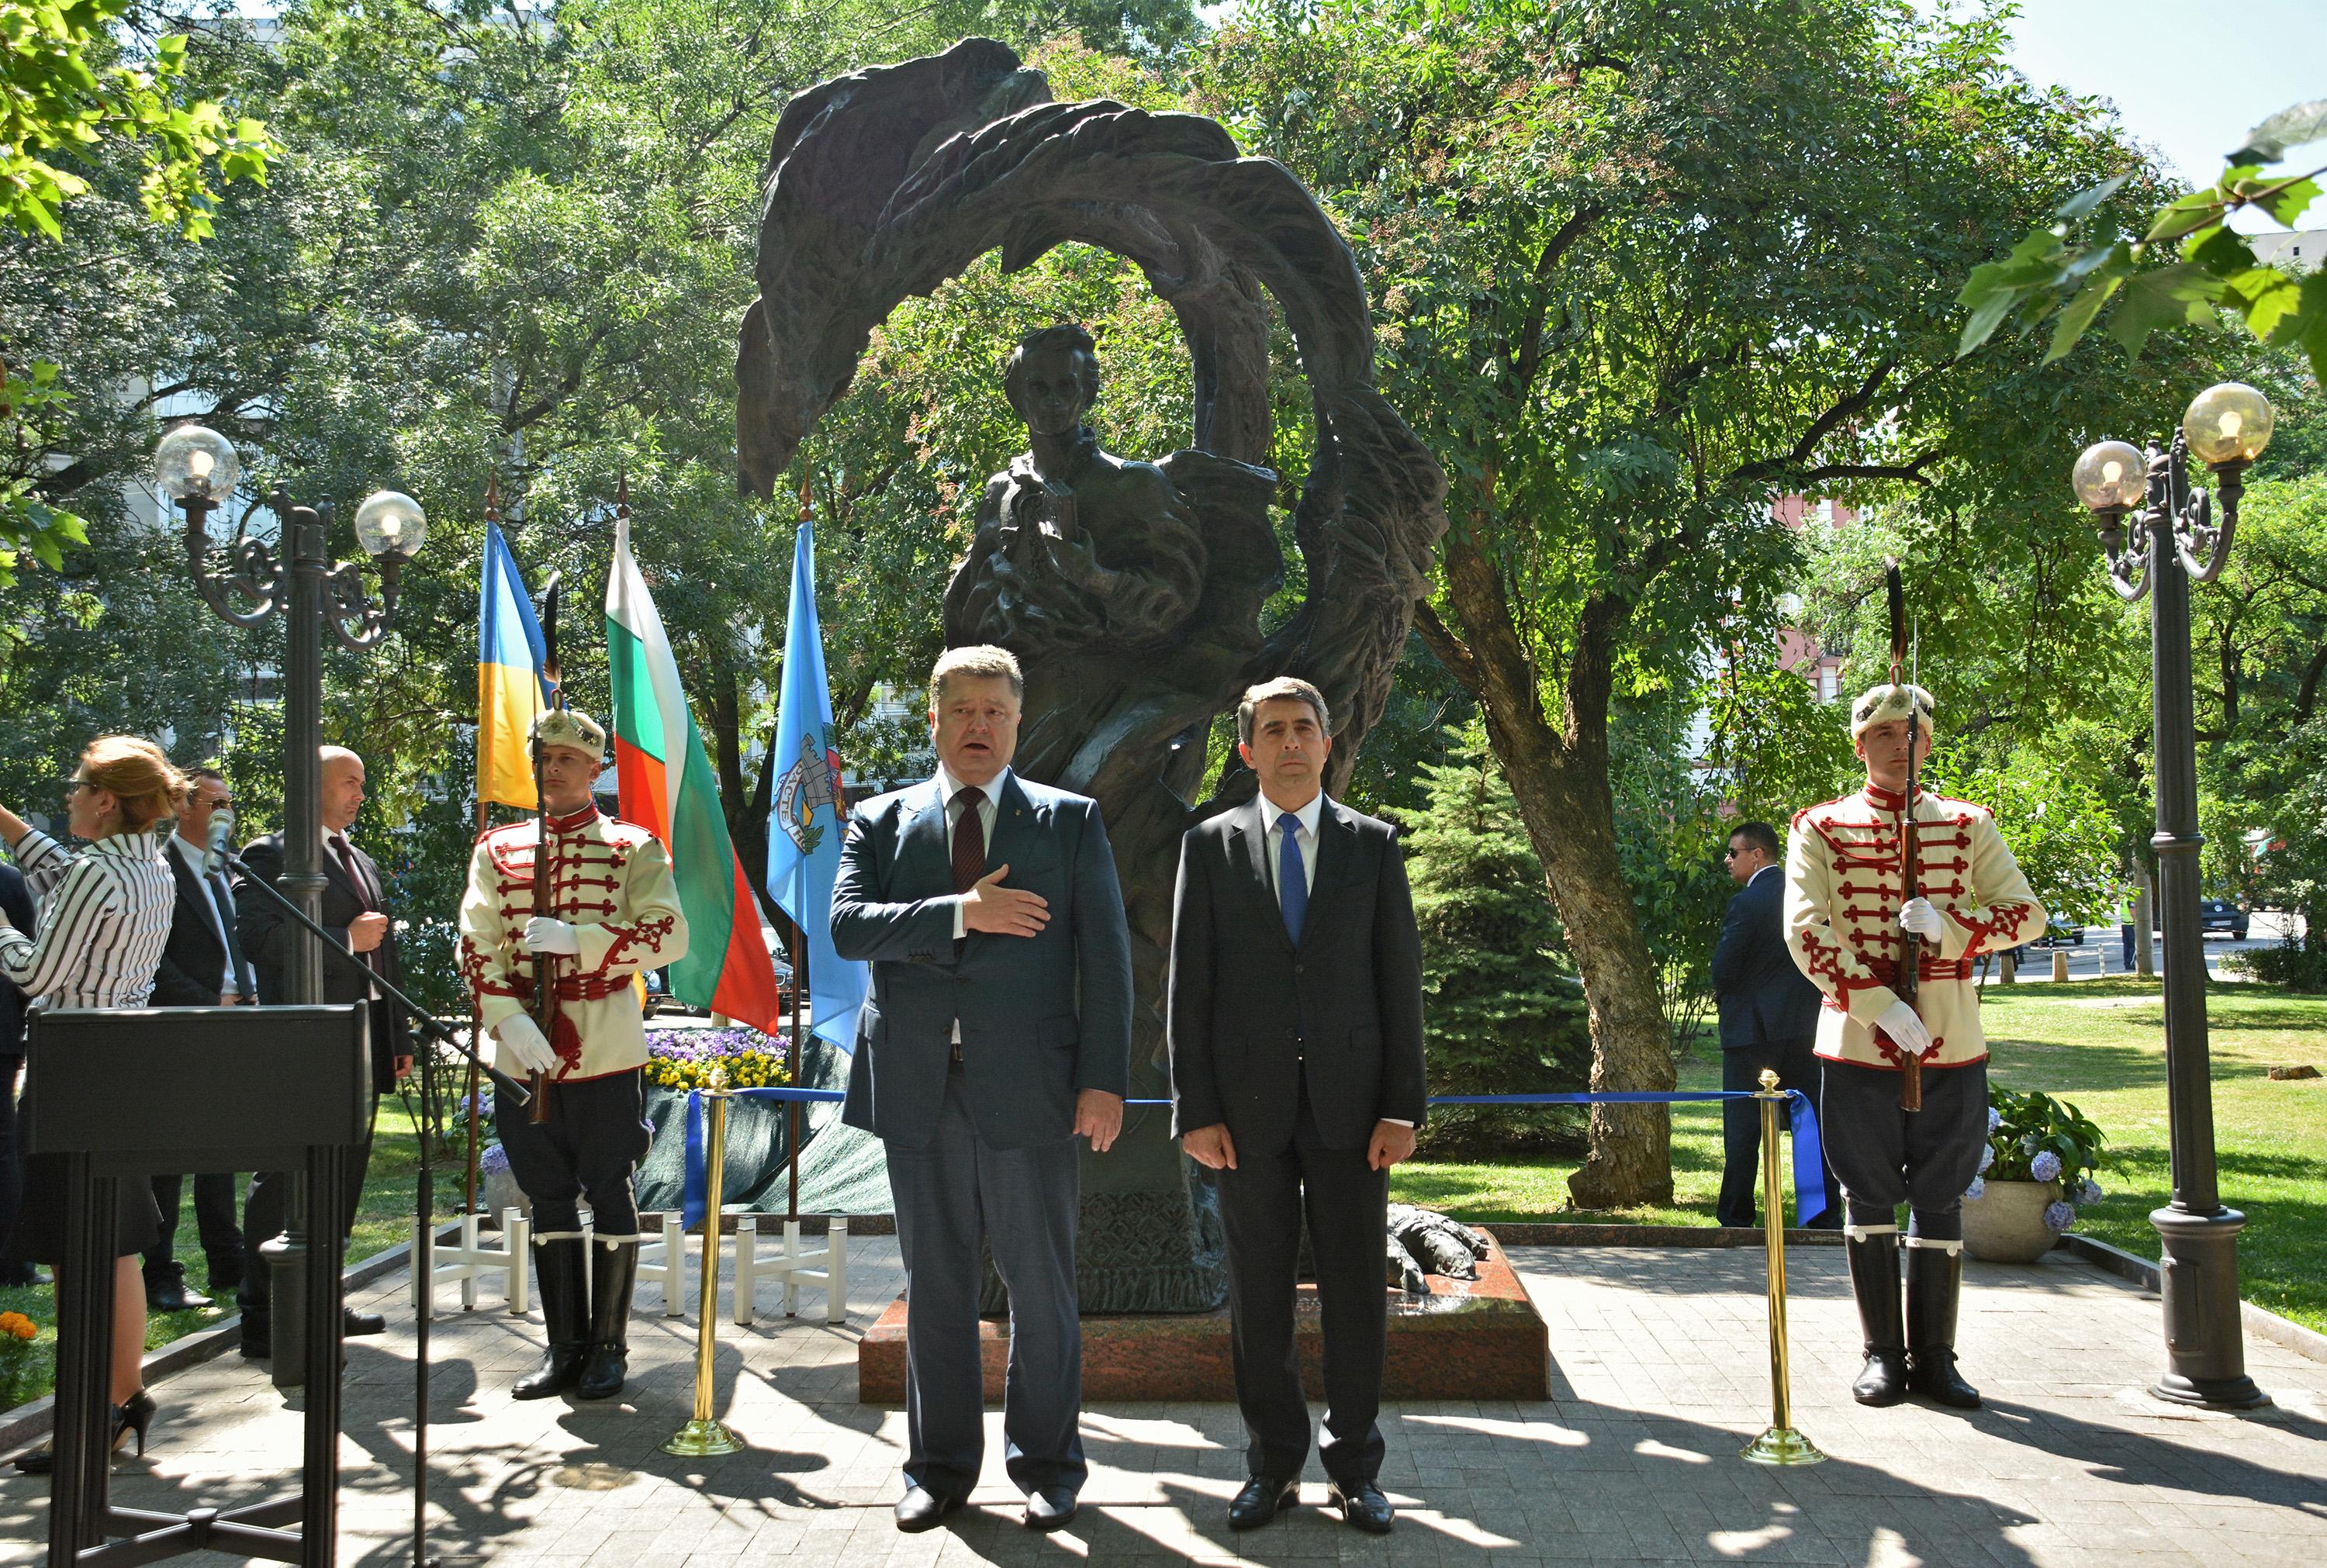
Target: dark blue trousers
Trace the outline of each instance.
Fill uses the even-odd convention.
[[[1011,1336],[1004,1407],[1006,1472],[1022,1491],[1057,1487],[1078,1492],[1088,1472],[1078,1428],[1081,1397],[1081,1342],[1075,1268],[1076,1228],[1079,1205],[1079,1162],[1073,1136],[1027,1148],[997,1150],[977,1138],[958,1063],[950,1069],[934,1136],[921,1146],[884,1145],[907,1282],[908,1483],[942,1495],[965,1498],[977,1483],[983,1462],[984,1408],[978,1315],[984,1251],[988,1248],[1009,1296]]]

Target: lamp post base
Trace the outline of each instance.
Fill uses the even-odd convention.
[[[2247,1221],[2242,1212],[2224,1208],[2205,1215],[2167,1206],[2150,1215],[2162,1241],[2161,1296],[2170,1365],[2150,1388],[2154,1396],[2173,1403],[2225,1408],[2252,1408],[2270,1402],[2245,1372],[2236,1238]]]

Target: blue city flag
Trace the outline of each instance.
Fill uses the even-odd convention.
[[[841,959],[832,945],[830,910],[847,814],[841,759],[834,743],[832,712],[817,612],[811,521],[802,517],[797,537],[776,739],[768,765],[777,770],[768,830],[767,892],[804,931],[812,1032],[845,1052],[852,1051],[858,1014],[870,988],[867,966]]]

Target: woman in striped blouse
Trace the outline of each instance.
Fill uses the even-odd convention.
[[[0,807],[0,835],[42,906],[39,938],[29,938],[0,919],[0,973],[38,1003],[61,1008],[141,1007],[147,1003],[172,922],[175,894],[173,877],[162,857],[162,828],[183,805],[185,781],[154,743],[131,736],[106,736],[89,745],[66,789],[70,833],[91,844],[77,855]],[[159,1216],[147,1181],[123,1181],[117,1220],[112,1386],[114,1444],[135,1430],[141,1452],[155,1405],[141,1386],[146,1320],[139,1256],[159,1236]],[[18,1217],[1,1255],[13,1261],[58,1263],[63,1249],[64,1181],[61,1157],[27,1157]],[[23,1107],[24,1126],[35,1121],[38,1081],[28,1073]],[[18,1461],[19,1468],[36,1473],[51,1467],[52,1457],[45,1452]]]

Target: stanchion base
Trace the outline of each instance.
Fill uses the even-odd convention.
[[[1741,1457],[1752,1462],[1774,1466],[1798,1466],[1825,1462],[1827,1457],[1803,1434],[1795,1429],[1772,1426],[1762,1433],[1741,1451]]]
[[[733,1432],[716,1420],[699,1419],[689,1421],[686,1426],[661,1445],[663,1452],[680,1457],[714,1457],[743,1451],[745,1445]]]

